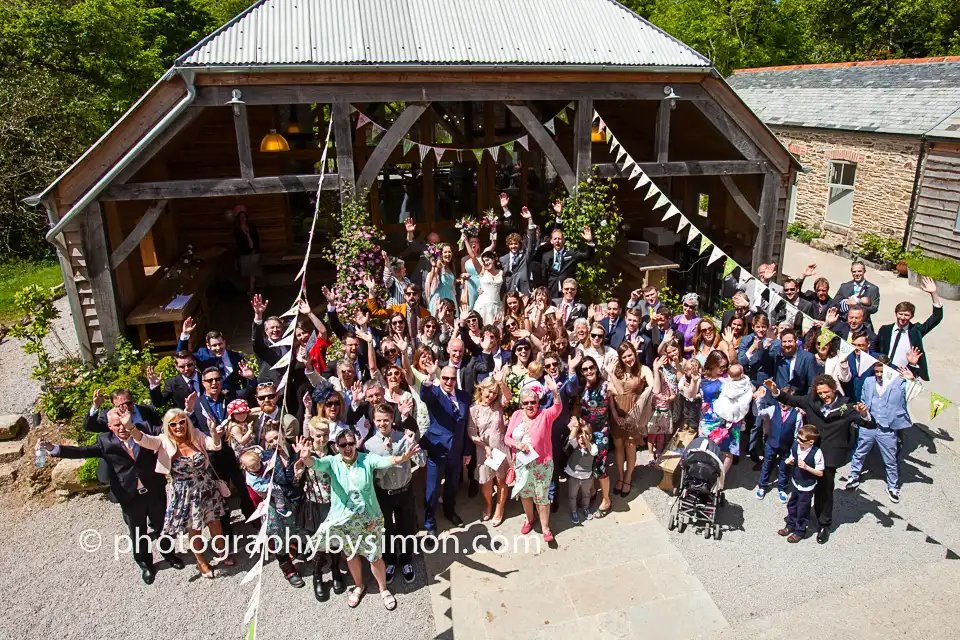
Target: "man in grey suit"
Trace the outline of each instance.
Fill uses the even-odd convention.
[[[506,240],[508,253],[500,257],[500,266],[504,273],[505,292],[518,291],[524,295],[529,295],[531,291],[529,267],[530,259],[539,239],[539,228],[531,222],[532,214],[525,205],[521,210],[521,216],[527,223],[527,236],[525,244],[519,233],[511,233]],[[500,193],[500,201],[505,217],[509,217],[509,196],[505,193]]]
[[[855,260],[851,265],[852,280],[841,284],[835,294],[834,301],[840,312],[842,319],[846,320],[846,315],[849,309],[859,304],[863,307],[865,314],[864,323],[872,328],[871,316],[879,310],[880,291],[878,286],[865,280],[865,267],[863,263]]]

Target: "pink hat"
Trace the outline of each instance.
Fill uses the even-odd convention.
[[[227,412],[228,416],[232,416],[234,413],[243,412],[250,412],[249,407],[245,400],[241,399],[237,399],[230,402],[227,407]]]

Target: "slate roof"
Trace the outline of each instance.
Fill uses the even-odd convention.
[[[753,69],[735,71],[726,81],[767,125],[847,130],[921,136],[936,131],[940,137],[960,137],[960,123],[960,117],[956,113],[960,107],[960,58],[946,58]]]
[[[177,67],[211,66],[216,67],[411,65],[496,65],[618,67],[684,67],[710,69],[710,60],[613,0],[260,0],[177,59]]]

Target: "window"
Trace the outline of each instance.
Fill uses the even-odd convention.
[[[793,182],[790,189],[788,217],[788,223],[792,223],[796,220],[797,202],[797,190],[799,174],[795,174]]]
[[[960,232],[960,205],[958,205],[957,213],[955,221],[955,225],[954,232]]]
[[[829,190],[826,217],[827,221],[846,226],[851,225],[852,215],[852,208],[857,164],[841,161],[829,161],[827,184]]]

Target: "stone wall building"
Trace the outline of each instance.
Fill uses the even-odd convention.
[[[872,232],[906,242],[911,228],[924,209],[917,196],[930,150],[957,136],[943,125],[960,107],[960,58],[937,58],[748,69],[735,71],[727,82],[799,160],[804,167],[793,185],[790,206],[790,219],[820,230],[829,244],[853,247],[861,235]],[[932,254],[953,255],[932,238],[923,238],[918,226],[913,242]],[[957,232],[956,253],[960,257],[960,232]],[[954,234],[955,225],[951,223],[949,233]],[[956,218],[956,206],[949,218]]]

